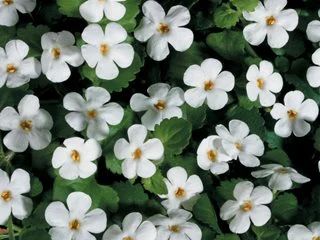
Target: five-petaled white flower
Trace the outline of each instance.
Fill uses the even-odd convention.
[[[260,165],[260,160],[256,157],[262,156],[264,152],[264,145],[262,141],[258,135],[254,134],[249,134],[250,130],[247,124],[239,120],[231,120],[229,123],[229,131],[225,126],[221,125],[216,126],[216,131],[218,135],[222,138],[222,145],[224,149],[228,155],[235,159],[239,158],[240,163],[247,167],[255,167]]]
[[[320,42],[320,21],[318,20],[314,20],[310,22],[307,27],[306,32],[309,40],[313,42]],[[319,8],[318,15],[320,18],[320,10]]]
[[[131,179],[137,176],[144,178],[148,178],[154,175],[156,171],[156,167],[152,161],[160,160],[163,156],[164,152],[164,148],[162,142],[156,138],[150,139],[145,142],[148,132],[145,126],[138,124],[136,124],[131,126],[128,130],[128,136],[129,142],[123,138],[119,139],[115,144],[114,149],[114,153],[116,157],[120,160],[124,160],[122,163],[122,173],[126,178]]]
[[[308,68],[306,76],[308,82],[310,86],[316,88],[320,86],[320,49],[319,47],[313,54],[312,57],[312,62],[317,66],[312,66]]]
[[[53,227],[49,231],[52,240],[58,240],[63,238],[65,240],[97,240],[92,234],[97,234],[102,232],[105,230],[107,223],[107,217],[105,213],[102,209],[94,209],[89,211],[91,207],[92,203],[90,196],[84,193],[80,192],[72,192],[67,198],[67,202],[68,210],[63,203],[58,201],[50,203],[45,212],[45,218],[48,224]]]
[[[227,220],[232,219],[229,225],[230,230],[235,233],[240,234],[247,232],[250,228],[251,222],[256,226],[262,226],[267,223],[271,216],[271,212],[269,208],[264,204],[270,204],[273,198],[273,195],[270,189],[266,187],[262,186],[254,187],[253,183],[248,181],[244,181],[237,184],[234,189],[233,193],[235,200],[229,200],[224,203],[221,208],[220,212],[220,216],[223,220]]]
[[[35,9],[36,5],[36,0],[4,0],[0,1],[0,25],[6,26],[11,27],[9,26],[14,26],[18,21],[19,20],[18,11],[24,14],[29,13],[30,13]]]
[[[293,31],[297,27],[299,18],[297,12],[293,9],[289,9],[283,10],[287,4],[287,0],[264,0],[264,5],[260,2],[253,12],[243,12],[243,15],[246,20],[254,22],[245,27],[243,31],[244,38],[252,45],[260,45],[264,40],[267,35],[268,44],[272,48],[281,48],[288,42],[289,38],[287,31]]]
[[[267,107],[271,106],[275,103],[276,99],[274,93],[279,93],[283,86],[283,79],[279,73],[274,73],[274,71],[272,63],[267,61],[260,61],[259,69],[257,65],[251,65],[248,70],[246,76],[247,80],[249,81],[246,86],[247,93],[248,97],[251,101],[255,101],[259,98],[260,103],[263,107]]]
[[[157,228],[157,236],[156,240],[165,240],[174,239],[181,240],[179,239],[197,240],[201,240],[202,236],[201,230],[197,224],[188,221],[192,218],[192,214],[189,212],[182,209],[176,209],[168,212],[168,217],[160,214],[155,215],[148,219],[153,223],[154,223]]]
[[[235,83],[235,79],[232,73],[228,71],[221,72],[222,68],[221,62],[215,59],[210,58],[202,62],[201,66],[197,65],[192,65],[185,71],[183,80],[185,84],[189,86],[193,87],[185,92],[185,99],[188,104],[195,108],[201,107],[205,100],[210,109],[214,110],[218,110],[222,108],[227,104],[228,100],[228,96],[226,92],[231,91],[234,87]]]
[[[84,60],[78,47],[74,45],[75,43],[75,39],[71,32],[66,31],[62,31],[57,33],[51,32],[46,33],[42,35],[41,40],[41,44],[43,51],[41,58],[42,71],[50,81],[55,82],[61,82],[65,81],[70,78],[71,72],[68,64],[74,67],[77,67],[83,64]]]
[[[29,144],[32,149],[37,150],[43,149],[48,146],[51,141],[51,134],[49,130],[53,127],[53,121],[50,115],[46,110],[40,109],[40,105],[39,100],[36,96],[32,95],[25,95],[20,101],[18,105],[18,112],[12,107],[7,107],[2,110],[0,114],[0,129],[6,131],[11,131],[3,138],[4,145],[9,149],[15,152],[23,152],[27,149]]]
[[[33,206],[32,200],[22,195],[30,191],[30,176],[25,170],[21,169],[16,169],[12,174],[10,180],[8,174],[4,171],[0,169],[0,225],[4,225],[9,218],[11,214],[15,217],[20,220],[27,218],[30,214],[32,210]]]
[[[284,104],[276,103],[273,107],[270,113],[272,117],[276,120],[278,120],[275,125],[274,130],[277,135],[284,138],[289,137],[292,133],[297,137],[302,137],[308,134],[311,128],[310,124],[307,122],[311,122],[315,121],[318,115],[319,111],[317,104],[314,100],[310,99],[304,100],[304,94],[300,91],[291,91],[286,94],[284,98]]]
[[[293,182],[300,183],[305,183],[310,181],[310,179],[305,177],[300,174],[294,169],[290,167],[285,167],[279,164],[267,164],[265,165],[261,165],[262,170],[255,171],[251,173],[253,177],[258,178],[263,178],[272,175],[269,181],[268,185],[272,190],[283,191],[291,189]]]
[[[167,171],[167,178],[163,179],[167,187],[168,193],[165,195],[160,195],[158,196],[167,200],[162,201],[162,205],[170,211],[171,210],[179,208],[182,206],[186,209],[191,210],[199,195],[203,190],[203,185],[201,179],[196,175],[191,175],[189,178],[186,171],[184,168],[177,166],[179,167],[174,167]]]
[[[221,144],[222,139],[217,136],[209,136],[201,141],[197,151],[197,162],[199,167],[204,170],[210,170],[213,174],[217,175],[222,174],[228,171],[229,169],[228,161],[232,160],[233,159],[229,156],[227,154],[223,148],[222,143]]]
[[[15,88],[23,85],[29,82],[31,78],[38,78],[41,73],[41,67],[40,62],[36,59],[32,57],[26,58],[28,54],[29,50],[29,46],[24,42],[20,40],[11,40],[6,44],[5,49],[0,47],[0,87],[4,86],[5,82],[8,88]]]
[[[175,50],[180,52],[185,51],[192,45],[193,39],[193,32],[189,29],[182,27],[189,23],[191,18],[189,10],[185,7],[180,5],[174,6],[170,9],[167,15],[161,5],[155,1],[150,0],[143,3],[142,9],[144,16],[134,33],[136,39],[142,42],[148,41],[147,50],[148,55],[153,59],[157,61],[162,61],[170,54],[168,43],[170,43]]]
[[[65,140],[62,144],[66,147],[59,147],[54,151],[52,159],[52,164],[54,168],[60,168],[59,173],[61,177],[69,180],[73,180],[79,178],[88,178],[96,172],[97,166],[93,162],[101,156],[102,152],[100,145],[95,139],[90,139],[86,141],[84,139],[77,137],[73,137]]]
[[[74,130],[79,131],[83,131],[87,127],[86,133],[88,138],[93,138],[99,141],[107,137],[109,132],[109,128],[108,124],[112,125],[116,125],[120,123],[123,119],[124,111],[122,107],[117,103],[108,103],[111,97],[109,93],[106,89],[99,87],[90,87],[85,90],[85,100],[79,93],[73,92],[69,93],[65,96],[63,100],[63,104],[64,108],[72,112],[67,114],[65,118],[67,122]]]
[[[91,24],[85,28],[82,34],[82,39],[88,44],[84,44],[81,48],[81,51],[84,58],[87,63],[91,68],[95,68],[96,75],[100,78],[106,80],[111,80],[117,78],[119,74],[118,66],[121,68],[128,68],[132,64],[134,57],[134,51],[133,47],[129,44],[124,42],[127,38],[127,32],[122,26],[117,23],[108,23],[105,28],[105,33],[99,24]]]
[[[117,21],[119,20],[125,15],[126,9],[124,5],[119,2],[122,2],[126,0],[88,0],[83,3],[80,6],[79,10],[82,17],[89,22],[95,23],[101,21],[104,15],[111,21]]]
[[[320,222],[313,222],[307,227],[303,225],[299,224],[298,224],[291,226],[287,234],[288,240],[316,240],[320,239]]]
[[[134,212],[129,214],[123,219],[122,226],[122,230],[118,225],[114,225],[110,226],[104,234],[102,240],[147,240],[145,239],[152,240],[156,240],[157,232],[156,228],[155,227],[152,222],[148,221],[141,222],[143,221],[142,216],[139,212]]]
[[[179,107],[184,103],[183,90],[178,87],[174,87],[170,89],[170,85],[163,83],[157,83],[150,86],[147,91],[150,96],[150,98],[140,93],[137,93],[132,96],[130,100],[130,106],[133,111],[138,112],[146,111],[146,113],[141,117],[141,121],[143,125],[147,127],[148,130],[154,130],[156,124],[160,124],[163,119],[169,119],[175,117],[182,118],[182,111]]]

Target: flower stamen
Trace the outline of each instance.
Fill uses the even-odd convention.
[[[180,233],[181,231],[181,227],[178,225],[171,225],[173,226],[169,226],[169,230],[174,233]]]
[[[109,50],[109,45],[105,43],[103,44],[101,44],[100,47],[100,53],[104,56],[106,56],[108,54]]]
[[[17,70],[17,68],[13,65],[15,64],[7,64],[7,71],[6,69],[7,73],[11,74],[16,72]]]
[[[169,25],[164,23],[160,23],[157,29],[158,32],[162,34],[165,34],[169,32],[170,30]]]
[[[271,26],[275,24],[276,22],[276,18],[274,16],[270,16],[266,18],[266,24],[269,26]]]
[[[186,191],[182,188],[179,187],[175,192],[176,199],[177,198],[184,198],[186,195]]]
[[[79,163],[80,161],[80,153],[76,150],[72,150],[71,153],[71,158],[74,162]]]
[[[235,142],[235,146],[240,152],[242,150],[243,146],[241,143],[237,142],[236,144]]]
[[[53,48],[51,51],[51,53],[54,59],[56,59],[60,58],[61,54],[61,49],[59,48]]]
[[[207,153],[208,159],[213,162],[215,162],[217,158],[218,153],[216,152],[218,151],[213,150],[209,150]]]
[[[287,113],[289,119],[291,120],[295,120],[296,119],[298,114],[297,111],[292,110],[288,110]]]
[[[80,224],[79,220],[75,219],[69,222],[69,227],[70,229],[75,231],[80,229]]]
[[[1,198],[6,202],[8,202],[12,199],[12,195],[10,191],[3,191],[1,194]]]
[[[288,173],[288,169],[283,167],[278,169],[277,168],[276,172],[282,174],[287,174]],[[319,238],[319,240],[320,240],[320,239]]]
[[[133,152],[132,156],[134,160],[137,160],[141,158],[142,154],[142,152],[140,148],[138,148]]]
[[[95,119],[96,118],[98,114],[96,110],[92,109],[94,110],[91,110],[87,111],[87,117],[90,119]]]
[[[315,236],[311,239],[314,240],[320,240],[320,236]]]
[[[240,207],[242,211],[247,212],[251,211],[253,207],[253,205],[251,201],[249,199],[248,201],[244,201],[244,202]]]
[[[208,81],[205,81],[204,85],[204,89],[205,91],[209,91],[213,89],[214,87],[214,83],[210,80],[206,80]]]
[[[13,0],[3,0],[3,2],[2,0],[3,4],[7,6],[13,4]]]
[[[265,84],[264,80],[262,78],[258,78],[260,79],[257,79],[257,86],[259,89],[263,89]]]
[[[158,101],[155,105],[154,103],[154,107],[158,110],[164,110],[166,106],[166,102],[162,100],[158,100]]]
[[[121,240],[134,240],[132,237],[128,236],[126,237],[125,237]]]
[[[24,120],[20,122],[20,127],[26,132],[30,132],[32,129],[32,121],[30,120]]]

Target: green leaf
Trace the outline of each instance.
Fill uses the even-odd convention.
[[[164,178],[159,169],[152,177],[146,179],[142,179],[142,182],[145,189],[152,193],[157,194],[167,194],[167,188],[163,180]]]
[[[23,28],[19,28],[17,31],[17,38],[26,42],[29,47],[29,52],[28,56],[38,57],[42,55],[41,39],[42,35],[50,31],[49,27],[42,25],[35,26],[30,23],[25,27]]]
[[[315,133],[313,137],[314,139],[314,148],[319,151],[320,151],[320,128],[318,128]]]
[[[264,141],[268,143],[268,147],[272,149],[277,148],[281,148],[283,144],[283,138],[280,137],[273,132],[275,131],[266,131],[264,139]]]
[[[206,113],[207,107],[205,104],[202,106],[198,108],[194,108],[188,105],[189,104],[184,104],[182,108],[182,109],[184,113],[184,118],[189,121],[192,125],[193,130],[194,129],[198,129],[200,128],[204,125],[206,118],[207,114]]]
[[[18,104],[23,97],[27,94],[31,92],[26,89],[28,89],[28,85],[27,84],[18,88],[8,88],[4,86],[1,88],[0,89],[0,97],[1,95],[0,102],[0,109],[2,109],[7,106],[13,106],[18,105]]]
[[[44,220],[45,211],[49,203],[42,201],[35,209],[30,216],[22,221],[24,227],[27,228],[40,229],[44,229],[48,227],[49,226],[45,219]]]
[[[242,32],[233,31],[229,31],[227,30],[222,32],[209,34],[206,40],[208,46],[218,53],[219,55],[228,60],[231,60],[239,62],[241,58],[243,58],[245,51],[245,40],[244,40]]]
[[[96,75],[95,70],[94,68],[90,68],[87,64],[83,65],[80,69],[80,72],[83,78],[86,78],[92,81],[94,85],[102,87],[106,89],[111,93],[114,92],[118,92],[122,91],[123,88],[127,88],[128,87],[130,82],[136,79],[136,75],[140,70],[143,65],[143,59],[136,53],[134,57],[133,61],[130,67],[123,69],[119,69],[120,71],[119,75],[116,79],[112,80],[105,80],[99,79]]]
[[[292,194],[288,193],[286,193],[279,195],[272,203],[271,208],[272,214],[278,219],[284,222],[292,222],[293,218],[294,217],[295,217],[298,211],[298,202],[296,197]]]
[[[0,47],[5,47],[6,43],[15,38],[16,32],[16,31],[15,27],[12,27],[0,26]]]
[[[254,10],[258,4],[259,2],[259,0],[231,0],[231,3],[235,6],[241,11],[248,11],[250,12]]]
[[[175,156],[168,154],[170,155],[165,155],[165,160],[164,162],[168,164],[170,168],[174,167],[179,166],[183,167],[187,172],[189,175],[196,174],[199,169],[198,165],[197,164],[197,160],[195,155],[188,154],[186,155],[179,155]]]
[[[30,229],[22,231],[22,233],[19,239],[22,240],[34,240],[36,235],[36,239],[46,240],[50,240],[51,238],[47,231],[44,229]]]
[[[217,236],[215,240],[240,240],[239,236],[238,236],[234,234],[225,234]]]
[[[43,186],[41,182],[37,177],[33,177],[31,180],[31,187],[30,196],[33,197],[37,196],[42,193],[43,189]]]
[[[263,157],[261,158],[261,162],[264,164],[268,164],[273,163],[280,164],[286,167],[290,166],[291,164],[291,162],[286,152],[281,149],[276,149],[269,151],[265,153]]]
[[[216,194],[218,198],[219,201],[220,199],[221,204],[226,201],[229,200],[234,199],[233,193],[234,187],[235,189],[236,184],[244,180],[242,179],[231,179],[228,181],[221,181],[220,186],[219,185],[216,189]]]
[[[200,198],[194,206],[193,209],[193,213],[195,218],[203,223],[208,225],[214,230],[219,233],[221,233],[221,231],[219,227],[217,217],[214,209],[207,194],[202,194]]]
[[[166,119],[161,122],[159,126],[158,124],[155,128],[154,136],[159,139],[160,139],[163,144],[165,148],[165,152],[167,153],[171,153],[177,155],[181,153],[182,153],[183,149],[189,144],[189,141],[191,137],[192,126],[189,122],[183,119],[176,118],[172,118],[170,119]]]
[[[36,169],[43,170],[47,169],[52,167],[51,163],[52,157],[54,151],[60,144],[56,142],[52,142],[51,144],[44,149],[36,151],[37,150],[33,150],[31,151],[32,163],[32,167]]]
[[[65,180],[60,177],[57,177],[54,183],[53,194],[53,199],[65,202],[68,195],[72,192],[76,191],[80,191],[85,193],[89,195],[92,199],[92,208],[101,208],[106,209],[112,212],[117,211],[118,207],[119,198],[116,191],[109,186],[99,185],[94,178],[83,179],[79,179],[71,181]]]
[[[145,193],[141,184],[136,184],[134,185],[129,182],[117,182],[112,185],[115,190],[118,194],[120,201],[119,200],[120,205],[128,206],[135,205],[144,205],[147,201],[149,196]]]
[[[57,3],[59,7],[59,11],[63,14],[69,17],[81,17],[80,13],[79,12],[79,8],[82,3],[86,1],[84,0],[57,0]]]
[[[216,9],[216,10],[213,15],[214,19],[214,23],[217,27],[222,28],[230,28],[236,25],[239,20],[240,15],[241,17],[241,12],[236,10],[232,9],[229,4],[223,4],[223,5]]]
[[[281,232],[276,226],[270,225],[264,225],[266,226],[259,227],[253,226],[252,229],[255,234],[257,238],[257,240],[277,240],[280,236]]]

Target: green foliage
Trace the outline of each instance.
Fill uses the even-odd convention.
[[[59,6],[59,11],[63,14],[69,17],[81,17],[79,12],[79,8],[82,3],[86,1],[84,0],[57,0],[58,8]]]
[[[217,236],[215,240],[240,240],[239,236],[238,236],[234,234],[225,234]]]
[[[280,164],[286,167],[291,165],[290,159],[289,158],[287,154],[281,149],[276,149],[269,151],[265,153],[261,160],[263,164],[271,164],[273,163]]]
[[[137,205],[140,206],[144,205],[146,203],[148,199],[148,195],[145,193],[141,184],[132,184],[129,182],[117,182],[112,186],[117,193],[120,199],[119,204],[125,206]]]
[[[204,123],[205,123],[207,114],[206,113],[207,107],[205,104],[202,106],[198,108],[194,108],[188,105],[189,104],[184,104],[183,106],[184,118],[189,121],[192,125],[193,130],[194,129],[198,129],[202,127],[203,127]]]
[[[32,229],[24,231],[23,231],[20,237],[21,240],[34,240],[35,238],[36,235],[37,237],[37,239],[46,240],[50,240],[51,238],[47,231],[44,229]]]
[[[158,170],[152,177],[145,179],[142,180],[143,186],[145,189],[152,193],[157,194],[167,194],[167,189],[165,184],[163,180],[164,178],[160,171]]]
[[[241,12],[231,8],[230,4],[224,4],[218,8],[217,9],[214,14],[214,22],[217,27],[222,28],[230,28],[236,25],[239,20],[240,15],[241,17]]]
[[[0,47],[4,48],[7,42],[15,38],[16,33],[16,29],[17,28],[13,27],[0,26]]]
[[[264,225],[266,226],[258,227],[253,226],[252,229],[256,236],[256,239],[259,240],[277,240],[280,236],[281,231],[275,226],[273,225]]]
[[[254,10],[258,4],[259,2],[259,0],[231,0],[231,3],[235,6],[240,10],[242,11],[246,11],[250,12]]]
[[[182,153],[183,149],[187,146],[191,137],[191,133],[192,127],[190,123],[183,119],[173,118],[171,119],[167,119],[163,121],[158,125],[155,128],[154,136],[159,139],[160,139],[163,144],[165,148],[165,152],[168,154],[169,153],[177,155],[178,154]]]
[[[219,185],[216,189],[216,196],[220,201],[222,205],[225,201],[234,199],[233,193],[234,187],[235,189],[236,184],[244,180],[240,179],[231,179],[228,181],[221,181],[220,186]]]
[[[290,222],[297,213],[298,211],[298,202],[296,197],[292,194],[288,193],[285,193],[280,195],[273,201],[271,206],[271,210],[274,216],[278,219],[285,222]]]

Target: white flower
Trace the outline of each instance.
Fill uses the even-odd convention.
[[[320,42],[320,21],[318,20],[314,20],[308,24],[306,32],[309,40],[313,42]],[[318,12],[318,16],[320,17],[320,9]]]
[[[320,222],[313,222],[307,227],[303,225],[298,224],[291,226],[287,234],[288,240],[316,240],[320,239]]]
[[[122,2],[126,0],[88,0],[83,3],[80,6],[79,10],[82,17],[89,22],[96,22],[94,23],[101,21],[104,15],[111,21],[117,21],[121,19],[125,14],[126,10],[125,6],[118,2]]]
[[[161,5],[155,1],[150,0],[143,3],[142,9],[144,16],[134,33],[136,39],[142,42],[148,41],[147,48],[148,55],[153,59],[157,61],[163,61],[170,53],[168,43],[170,43],[175,50],[180,52],[185,51],[190,47],[193,41],[193,32],[189,29],[182,27],[189,23],[191,18],[189,10],[186,7],[179,5],[171,7],[167,15]]]
[[[12,174],[10,180],[7,173],[0,169],[0,225],[4,225],[9,218],[11,214],[15,217],[20,220],[27,218],[30,214],[32,210],[33,206],[32,200],[22,195],[30,191],[30,176],[25,170],[21,169],[16,169]]]
[[[199,193],[203,192],[203,185],[201,179],[196,175],[191,175],[189,178],[186,171],[184,168],[177,166],[179,167],[174,167],[170,169],[167,173],[167,178],[163,179],[167,187],[168,193],[169,194],[163,195],[158,196],[167,200],[162,201],[162,205],[169,211],[175,209],[180,208],[181,204],[187,210],[191,209],[195,202],[198,198]]]
[[[54,151],[52,159],[52,164],[54,168],[60,168],[59,173],[61,177],[69,180],[73,180],[79,178],[88,178],[96,172],[97,166],[93,162],[101,156],[102,152],[101,148],[99,144],[95,139],[90,139],[84,142],[84,139],[77,137],[71,137],[73,138],[66,139],[63,143],[65,147],[59,147]]]
[[[230,230],[234,233],[241,234],[247,232],[251,225],[251,221],[256,226],[262,226],[267,223],[271,216],[271,212],[269,208],[264,205],[272,202],[273,196],[271,191],[266,187],[262,186],[254,187],[252,183],[248,181],[244,181],[237,184],[234,189],[233,193],[235,200],[229,200],[224,203],[221,208],[220,212],[220,216],[223,220],[227,220],[232,219],[229,225]]]
[[[40,105],[39,100],[36,96],[32,95],[25,95],[20,101],[18,105],[18,112],[12,107],[6,107],[1,111],[0,116],[0,129],[6,131],[11,131],[3,138],[4,145],[9,149],[15,152],[23,152],[28,148],[28,144],[33,150],[39,150],[43,149],[48,146],[51,141],[51,134],[49,130],[53,127],[53,121],[49,113],[45,109],[40,109]]]
[[[109,93],[106,89],[99,87],[90,87],[85,90],[85,99],[79,94],[75,92],[68,93],[63,100],[63,104],[64,108],[72,112],[67,114],[65,118],[67,122],[74,130],[79,131],[83,131],[87,127],[86,133],[88,138],[93,138],[99,141],[105,139],[109,132],[109,128],[108,124],[113,125],[117,125],[122,121],[124,113],[123,108],[119,104],[111,102],[112,103],[108,103],[111,97]]]
[[[276,99],[274,93],[279,93],[283,86],[283,79],[279,73],[274,73],[274,71],[272,63],[267,61],[261,61],[258,69],[258,65],[251,65],[248,70],[246,76],[247,80],[249,81],[246,86],[247,93],[248,97],[251,101],[255,101],[259,98],[260,103],[263,107],[267,107],[271,106],[275,103]]]
[[[216,131],[218,135],[222,138],[222,146],[229,156],[236,160],[238,157],[240,162],[240,163],[247,167],[255,167],[260,165],[260,160],[256,157],[262,156],[264,152],[264,145],[262,141],[258,135],[254,134],[249,134],[250,130],[247,124],[239,120],[231,120],[229,123],[229,131],[225,126],[221,125],[216,126]]]
[[[195,108],[202,106],[205,101],[208,105],[210,109],[215,110],[221,109],[227,104],[228,100],[228,96],[226,92],[231,91],[234,87],[235,83],[235,79],[232,73],[228,71],[221,72],[222,68],[221,62],[215,59],[210,58],[202,62],[201,66],[197,65],[192,65],[188,68],[184,74],[183,82],[187,85],[193,87],[185,92],[185,99],[187,103],[191,106]]]
[[[129,142],[123,138],[119,139],[115,144],[114,149],[114,153],[116,157],[120,160],[124,160],[122,163],[122,173],[126,178],[131,179],[137,176],[144,178],[148,178],[154,175],[156,171],[156,167],[152,161],[160,160],[163,156],[164,152],[164,148],[162,143],[159,139],[155,138],[150,139],[145,142],[148,133],[146,127],[142,125],[136,124],[131,126],[128,130],[128,136]]]
[[[168,240],[175,239],[180,240],[184,239],[193,240],[201,240],[202,236],[201,230],[196,223],[188,222],[192,217],[192,214],[189,212],[182,209],[177,209],[168,212],[168,217],[158,214],[148,219],[157,226],[157,236],[156,240]]]
[[[297,27],[298,23],[298,16],[297,12],[293,9],[289,9],[283,10],[287,4],[287,0],[264,0],[264,5],[260,2],[253,12],[243,12],[243,17],[248,21],[256,22],[251,24],[250,24],[244,28],[243,33],[245,39],[252,45],[260,45],[264,40],[267,35],[268,44],[272,48],[281,48],[288,42],[289,38],[287,31],[293,31]]]
[[[134,57],[134,51],[133,47],[129,44],[124,42],[127,38],[127,32],[122,26],[117,23],[108,23],[105,28],[105,33],[99,24],[91,24],[85,28],[82,34],[82,39],[88,44],[84,44],[81,48],[81,51],[84,58],[87,63],[91,68],[95,68],[96,74],[99,78],[106,80],[110,80],[115,79],[119,75],[119,71],[118,66],[121,68],[128,68],[132,64]]]
[[[292,182],[301,183],[305,183],[310,181],[310,179],[305,177],[300,174],[294,169],[290,167],[283,167],[282,165],[278,164],[268,164],[264,165],[261,165],[262,170],[255,171],[251,173],[252,176],[256,178],[263,178],[272,175],[269,181],[268,185],[272,190],[283,191],[291,189],[291,188],[293,184]]]
[[[105,212],[101,209],[94,209],[89,211],[91,207],[92,203],[90,196],[84,193],[80,192],[72,192],[67,198],[67,202],[68,210],[63,203],[58,201],[50,203],[45,212],[45,218],[48,224],[53,227],[49,231],[52,240],[97,240],[92,234],[97,234],[102,232],[105,230],[107,223],[107,218]]]
[[[5,82],[8,88],[15,88],[23,85],[29,82],[31,78],[38,78],[41,73],[41,67],[40,62],[36,59],[32,57],[26,58],[28,54],[29,50],[29,46],[24,42],[20,40],[11,40],[6,44],[5,49],[0,47],[0,87],[4,86]]]
[[[314,52],[312,56],[312,59],[313,63],[317,66],[312,66],[308,68],[306,77],[308,82],[310,86],[316,88],[320,86],[320,52],[320,48]]]
[[[197,162],[199,167],[204,170],[210,170],[213,174],[217,175],[222,174],[228,171],[229,169],[228,161],[232,160],[233,159],[229,156],[227,154],[224,150],[222,146],[221,139],[217,136],[210,136],[202,140],[197,150]]]
[[[300,91],[290,91],[285,95],[284,100],[284,104],[276,103],[273,107],[270,113],[273,118],[278,121],[275,125],[274,130],[277,135],[281,137],[289,137],[293,133],[297,137],[302,137],[306,135],[310,131],[311,127],[309,123],[315,121],[318,115],[319,111],[317,104],[314,100],[310,99],[306,99],[304,102],[304,94]]]
[[[78,47],[74,45],[75,43],[75,39],[71,32],[63,31],[58,33],[50,32],[43,34],[41,38],[41,44],[43,51],[41,58],[42,71],[50,81],[55,82],[61,82],[65,81],[70,78],[71,72],[68,64],[74,67],[77,67],[83,64],[84,60]]]
[[[6,26],[11,27],[9,26],[14,26],[18,21],[19,20],[18,11],[24,14],[26,13],[30,13],[35,9],[36,5],[36,0],[4,0],[0,1],[0,25]]]
[[[122,229],[117,225],[113,225],[109,227],[107,231],[104,234],[102,239],[105,240],[155,240],[157,235],[157,232],[155,226],[150,221],[146,221],[142,222],[142,216],[139,212],[135,212],[128,214],[123,220],[122,225]]]
[[[169,119],[175,117],[182,118],[182,111],[179,107],[184,103],[183,90],[178,87],[174,87],[170,89],[170,85],[163,83],[157,83],[150,86],[147,91],[150,96],[150,98],[140,93],[137,93],[132,96],[130,100],[130,106],[133,111],[138,112],[146,111],[146,113],[141,117],[141,121],[143,125],[147,127],[148,130],[154,130],[155,126],[156,125],[161,123],[163,119]]]

